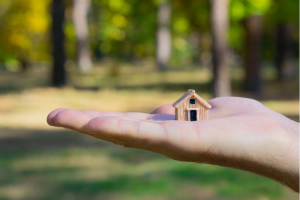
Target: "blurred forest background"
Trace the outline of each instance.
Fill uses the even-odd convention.
[[[247,172],[215,166],[176,162],[156,154],[139,150],[126,149],[70,131],[49,127],[45,122],[47,114],[52,110],[61,107],[83,110],[87,109],[124,112],[130,111],[149,112],[162,104],[175,102],[188,89],[193,89],[206,100],[221,96],[241,96],[257,99],[270,108],[299,122],[299,0],[192,0],[188,1],[172,0],[0,0],[0,176],[0,199],[155,199],[204,199],[208,200],[245,199],[257,200],[278,199],[298,199],[298,195],[276,182]]]

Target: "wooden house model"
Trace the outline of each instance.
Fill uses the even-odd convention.
[[[175,118],[176,120],[185,121],[196,121],[204,119],[208,119],[208,111],[211,107],[212,106],[208,103],[198,95],[195,92],[195,90],[189,89],[187,93],[186,93],[179,99],[174,103],[172,104],[175,109]]]

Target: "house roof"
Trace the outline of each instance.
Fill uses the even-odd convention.
[[[191,97],[194,97],[196,99],[204,106],[208,109],[211,108],[211,105],[203,99],[198,95],[194,92],[196,91],[192,89],[189,89],[187,93],[186,93],[174,103],[172,105],[173,107],[178,108],[178,106],[182,104],[185,101]]]

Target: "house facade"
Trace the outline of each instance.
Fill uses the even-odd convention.
[[[174,103],[173,102],[173,106],[175,109],[175,118],[176,120],[185,121],[197,121],[205,119],[208,119],[208,111],[211,107],[212,106],[208,103],[198,95],[195,92],[195,90],[189,89],[187,93],[186,93],[179,99]]]

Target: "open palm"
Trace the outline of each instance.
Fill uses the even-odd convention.
[[[194,122],[184,121],[176,121],[174,115],[175,109],[169,104],[160,107],[151,112],[151,114],[128,112],[130,113],[88,111],[79,111],[68,109],[57,109],[50,113],[47,120],[50,125],[72,129],[85,134],[104,140],[127,147],[142,149],[159,153],[176,160],[212,164],[242,169],[263,175],[277,180],[286,184],[294,189],[291,185],[296,185],[292,179],[297,175],[293,172],[298,171],[299,161],[297,163],[298,153],[298,143],[293,141],[298,141],[298,128],[299,124],[267,108],[260,103],[254,100],[244,98],[230,97],[223,97],[214,99],[209,101],[213,108],[209,110],[209,119]]]

